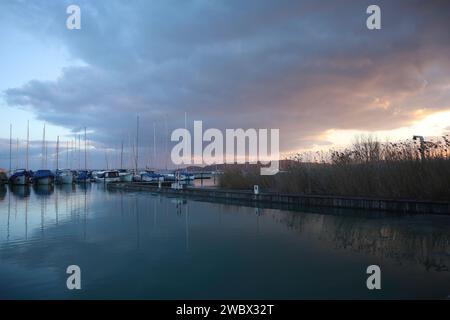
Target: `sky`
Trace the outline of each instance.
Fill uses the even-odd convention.
[[[130,165],[131,145],[135,138],[137,114],[140,118],[140,142],[141,166],[163,167],[173,143],[167,143],[169,132],[184,125],[185,112],[191,129],[194,120],[203,120],[203,128],[279,128],[282,154],[344,146],[360,133],[373,134],[383,140],[409,139],[413,135],[438,136],[450,132],[450,2],[437,0],[382,1],[348,0],[337,1],[325,0],[143,0],[125,1],[111,0],[33,1],[5,0],[0,2],[0,167],[9,168],[9,129],[13,127],[12,167],[25,165],[25,143],[28,120],[30,124],[30,163],[33,168],[42,166],[42,136],[45,123],[48,146],[48,167],[55,166],[55,141],[59,135],[63,152],[60,156],[68,166],[80,165],[77,152],[64,153],[64,147],[87,127],[89,163],[90,167],[118,166],[122,141],[125,146],[124,164]],[[66,7],[76,3],[81,9],[81,30],[68,30]],[[382,29],[368,30],[366,8],[372,4],[380,5]],[[154,132],[156,132],[156,159],[153,150]],[[17,153],[16,138],[20,142]]]

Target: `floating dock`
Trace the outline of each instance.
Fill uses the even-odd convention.
[[[450,215],[450,202],[440,202],[409,200],[377,199],[354,197],[349,197],[318,195],[302,195],[271,193],[263,193],[255,194],[251,191],[247,190],[231,190],[211,188],[186,187],[182,189],[173,189],[165,185],[159,189],[158,183],[133,183],[111,183],[107,185],[108,189],[113,190],[136,191],[146,191],[163,194],[194,198],[206,201],[214,201],[227,200],[227,202],[245,203],[257,206],[264,206],[281,205],[290,209],[314,207],[323,207],[345,209],[370,210],[370,211],[402,213],[407,214],[439,214]]]

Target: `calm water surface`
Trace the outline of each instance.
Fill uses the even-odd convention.
[[[72,186],[49,188],[0,187],[0,298],[49,298],[68,299],[97,298],[178,299],[249,298],[253,299],[342,298],[447,298],[450,294],[450,216],[384,216],[354,212],[345,214],[283,211],[187,200],[143,193],[110,192],[94,184],[86,187]],[[366,287],[366,267],[373,264],[380,265],[382,273],[382,290],[370,292]],[[81,266],[82,290],[70,292],[66,287],[66,267],[73,264]]]

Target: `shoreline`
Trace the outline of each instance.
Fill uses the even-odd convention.
[[[255,206],[262,205],[277,205],[286,206],[292,209],[321,207],[339,209],[351,209],[382,212],[387,212],[403,214],[429,214],[450,215],[450,202],[440,201],[432,201],[389,199],[382,199],[355,197],[334,196],[320,195],[303,195],[270,193],[264,192],[256,194],[249,190],[236,190],[209,188],[187,188],[178,190],[166,187],[160,188],[153,184],[139,183],[111,183],[107,185],[107,189],[129,191],[146,191],[163,194],[214,200],[228,200],[238,202],[244,202]]]

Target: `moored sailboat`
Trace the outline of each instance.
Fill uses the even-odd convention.
[[[120,181],[123,182],[132,182],[133,177],[133,173],[126,171],[128,170],[122,169],[118,171],[120,172],[119,173]]]
[[[146,170],[148,171],[141,172],[140,177],[141,175],[141,181],[148,182],[155,182],[164,181],[164,177],[162,174],[156,173],[153,171]]]
[[[57,137],[56,156],[56,183],[59,184],[72,184],[73,182],[73,175],[70,169],[60,170],[59,167],[59,136]]]
[[[33,181],[35,184],[42,185],[46,185],[53,184],[55,179],[55,175],[49,170],[38,170],[34,173],[33,177]]]
[[[71,170],[67,169],[62,169],[64,170],[57,170],[56,175],[56,183],[61,184],[72,184],[73,182],[73,174]]]
[[[120,177],[119,172],[115,170],[110,170],[112,171],[106,171],[98,173],[95,179],[96,182],[101,183],[120,182]]]
[[[91,182],[92,178],[92,174],[90,171],[86,170],[79,170],[75,175],[75,181],[78,183],[87,183]]]
[[[32,176],[32,172],[24,169],[18,169],[14,171],[14,173],[10,176],[9,181],[10,183],[14,185],[25,185],[29,183]]]

